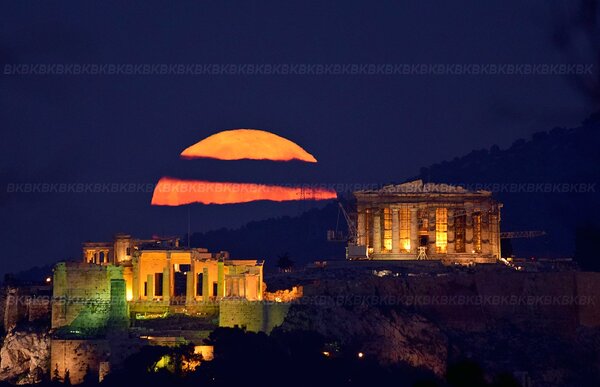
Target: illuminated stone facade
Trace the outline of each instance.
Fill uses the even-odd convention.
[[[349,251],[362,251],[354,247],[362,247],[366,254],[349,256],[349,258],[391,259],[413,260],[418,259],[434,259],[450,263],[494,263],[500,258],[500,210],[502,205],[493,199],[491,193],[486,191],[469,191],[461,187],[442,184],[425,184],[420,180],[397,185],[388,185],[378,190],[358,191],[354,193],[357,200],[357,240],[349,247]]]
[[[83,262],[63,262],[55,265],[53,279],[51,365],[52,373],[63,379],[68,371],[73,384],[81,383],[87,372],[100,380],[115,366],[121,365],[124,358],[144,344],[167,345],[171,342],[200,344],[209,331],[218,326],[243,326],[251,329],[269,331],[283,320],[279,311],[287,311],[286,306],[279,303],[274,308],[264,302],[263,261],[230,259],[227,252],[212,253],[200,248],[182,248],[176,238],[139,240],[124,234],[117,234],[113,242],[83,243]],[[204,356],[208,356],[204,347],[198,346]],[[238,307],[231,308],[229,302]]]
[[[123,275],[123,267],[108,265],[97,265],[73,262],[63,262],[57,264],[54,269],[52,313],[52,329],[62,328],[67,333],[79,334],[100,331],[109,325],[114,329],[123,328],[128,328],[128,306],[125,300],[126,296],[126,285]]]
[[[92,243],[88,242],[83,245],[83,262],[100,266],[113,266],[122,268],[122,275],[126,285],[126,299],[134,306],[146,303],[165,305],[188,305],[198,302],[216,301],[222,298],[241,298],[251,301],[261,301],[263,296],[263,262],[255,260],[240,260],[230,259],[228,252],[210,253],[207,249],[197,248],[182,248],[176,238],[144,240],[134,239],[125,234],[117,234],[113,242]]]
[[[199,315],[218,314],[217,304],[223,299],[238,299],[255,302],[262,301],[265,288],[263,282],[263,261],[229,259],[228,252],[210,253],[205,249],[180,247],[177,239],[134,240],[128,235],[118,234],[113,243],[85,243],[83,249],[83,263],[71,262],[57,264],[54,269],[52,317],[52,328],[61,328],[68,333],[81,333],[101,330],[108,326],[112,329],[119,326],[127,327],[130,316],[140,314],[144,316],[177,313]]]

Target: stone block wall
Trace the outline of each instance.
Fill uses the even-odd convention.
[[[284,302],[288,303],[299,299],[303,296],[303,286],[295,286],[291,289],[287,289],[279,290],[272,292],[265,292],[264,299],[265,301],[278,302]]]
[[[4,304],[3,324],[6,331],[8,331],[15,327],[15,326],[20,319],[27,314],[27,305],[23,302],[18,288],[10,287],[6,289],[6,293],[5,297]]]
[[[108,323],[117,322],[122,325],[128,318],[125,290],[125,285],[122,274],[122,268],[113,266],[102,266],[84,263],[60,263],[55,266],[52,313],[52,328],[68,327],[76,333],[80,333],[85,331],[102,329],[106,327]]]
[[[286,316],[291,304],[287,303],[256,302],[250,302],[243,300],[221,300],[220,306],[219,323],[219,327],[236,327],[245,328],[249,331],[270,333],[273,328],[282,324]]]
[[[128,305],[126,299],[126,282],[122,279],[110,279],[110,308],[109,323],[112,329],[127,329],[129,325],[129,316]]]
[[[540,331],[552,332],[563,335],[574,335],[579,326],[600,327],[600,273],[568,272],[542,272],[536,273],[493,271],[482,271],[474,273],[453,273],[433,275],[422,275],[379,278],[375,276],[355,281],[346,281],[338,279],[328,280],[305,286],[305,296],[310,300],[319,301],[319,297],[325,295],[334,301],[347,302],[352,305],[362,302],[413,310],[448,327],[461,330],[484,331],[494,324],[503,321],[525,328],[533,326]]]
[[[1,323],[5,331],[8,331],[21,322],[30,322],[43,320],[45,321],[50,319],[51,309],[51,304],[49,295],[50,291],[50,286],[11,286],[0,289],[0,309]]]
[[[85,376],[88,371],[95,380],[99,379],[101,364],[109,361],[110,347],[107,340],[61,340],[53,339],[51,343],[51,350],[50,371],[52,378],[56,373],[63,382],[68,369],[69,378],[72,384],[79,384],[83,382]]]

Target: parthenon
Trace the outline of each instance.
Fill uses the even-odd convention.
[[[446,263],[494,263],[500,258],[500,211],[502,204],[493,199],[489,191],[470,191],[458,186],[443,184],[425,184],[420,180],[410,182],[397,185],[389,185],[377,190],[365,190],[354,192],[357,201],[357,237],[350,247],[361,247],[365,255],[361,258],[406,260],[419,259],[431,259],[440,260]]]

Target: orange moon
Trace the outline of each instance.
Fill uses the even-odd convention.
[[[317,162],[316,158],[294,142],[282,137],[266,131],[253,129],[236,129],[223,131],[212,135],[187,148],[181,153],[181,157],[186,159],[201,158],[209,158],[223,160],[238,160],[245,159],[262,160],[283,161],[298,160],[313,163]]]
[[[244,203],[263,200],[279,202],[301,200],[320,200],[337,199],[337,194],[333,189],[317,188],[293,187],[248,183],[215,182],[195,180],[184,180],[167,177],[163,177],[159,181],[154,190],[151,204],[155,206],[179,206],[193,203],[212,204],[227,204]]]

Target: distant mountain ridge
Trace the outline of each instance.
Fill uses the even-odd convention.
[[[600,224],[600,197],[599,193],[600,169],[600,114],[596,114],[583,122],[579,127],[570,129],[556,128],[549,131],[536,133],[528,140],[518,139],[508,149],[502,150],[495,145],[487,149],[475,150],[464,156],[441,162],[421,169],[418,175],[406,180],[421,179],[426,182],[461,184],[471,188],[492,189],[497,199],[504,203],[501,226],[503,231],[543,230],[547,232],[546,236],[534,239],[514,240],[513,245],[517,256],[556,257],[574,256],[576,229],[585,224]],[[266,259],[268,267],[274,267],[278,256],[287,253],[299,266],[318,259],[344,259],[344,244],[327,242],[326,233],[328,229],[334,229],[338,220],[338,210],[334,202],[321,209],[314,209],[295,217],[283,217],[251,222],[240,228],[232,230],[224,229],[192,234],[191,245],[207,247],[212,250],[227,249],[236,257]],[[345,224],[341,218],[340,225],[345,228]]]

